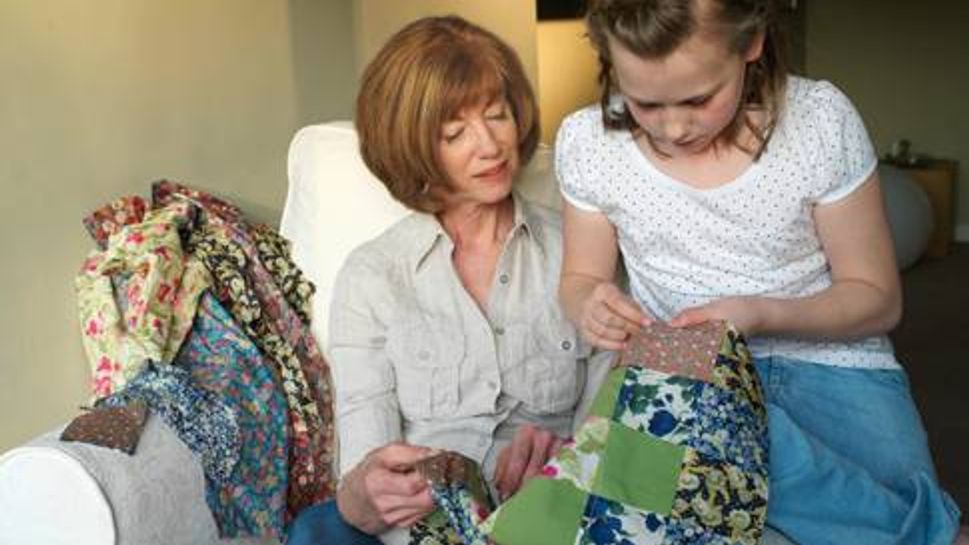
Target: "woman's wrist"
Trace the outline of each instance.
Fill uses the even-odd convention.
[[[363,467],[367,460],[364,460],[342,478],[335,497],[336,505],[340,517],[349,525],[367,534],[376,535],[388,529],[370,507],[364,483],[365,471]]]

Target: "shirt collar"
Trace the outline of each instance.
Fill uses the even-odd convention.
[[[433,214],[425,213],[417,213],[415,219],[415,226],[413,236],[414,243],[411,261],[415,272],[419,270],[431,253],[439,246],[443,245],[448,252],[453,251],[453,243],[447,233]],[[512,238],[522,235],[534,243],[541,252],[545,251],[541,229],[541,222],[532,205],[522,198],[518,191],[513,191],[514,221],[510,236]]]

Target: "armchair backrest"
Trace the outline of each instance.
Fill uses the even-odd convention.
[[[317,289],[313,304],[312,331],[321,348],[326,351],[328,309],[334,279],[347,256],[355,247],[373,238],[409,212],[391,197],[382,184],[369,171],[360,157],[356,132],[348,120],[303,127],[293,138],[288,153],[288,193],[281,220],[280,233],[292,242],[292,258]],[[554,179],[551,150],[540,146],[529,165],[524,169],[516,186],[524,197],[556,209],[560,209],[560,199]]]

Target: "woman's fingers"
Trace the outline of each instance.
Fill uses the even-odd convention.
[[[389,494],[381,495],[375,498],[375,506],[385,524],[389,526],[405,526],[412,519],[418,519],[430,513],[436,508],[428,488],[416,495],[404,496]]]
[[[560,446],[561,442],[551,431],[529,425],[524,425],[518,431],[510,444],[499,454],[496,472],[496,484],[502,499],[516,492],[526,480],[541,473],[542,469],[555,450]]]
[[[538,474],[549,458],[549,452],[555,437],[550,431],[543,429],[537,429],[534,435],[529,459],[524,471],[519,487],[530,478]]]
[[[393,525],[401,528],[409,528],[425,517],[428,514],[423,513],[419,514],[415,514],[411,517],[405,518]]]

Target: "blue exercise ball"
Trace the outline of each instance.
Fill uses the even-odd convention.
[[[934,218],[931,203],[924,189],[913,179],[912,175],[904,170],[894,166],[884,164],[879,166],[879,174],[887,213],[887,217],[894,243],[897,265],[900,270],[910,267],[922,256],[930,239],[934,225]]]

